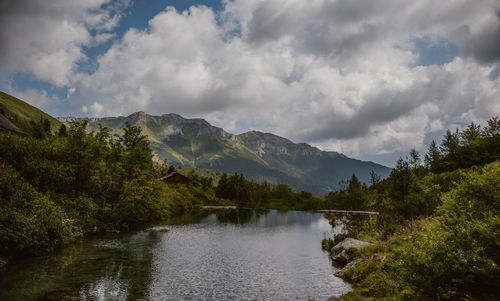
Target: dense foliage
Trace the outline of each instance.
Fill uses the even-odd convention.
[[[263,208],[269,208],[285,210],[309,210],[321,208],[324,204],[323,200],[307,192],[295,192],[287,184],[280,184],[273,186],[266,182],[261,183],[248,180],[241,174],[228,175],[223,174],[219,181],[216,189],[216,193],[218,197],[235,201],[240,207]]]
[[[85,123],[72,123],[68,128],[63,124],[57,131],[51,129],[50,124],[41,119],[40,122],[22,123],[23,129],[31,135],[25,138],[9,135],[0,135],[0,256],[19,255],[25,253],[42,252],[72,241],[90,232],[107,231],[137,227],[189,210],[195,206],[206,203],[214,204],[219,201],[215,196],[215,191],[211,194],[203,190],[203,186],[197,179],[190,188],[179,186],[168,186],[156,179],[168,172],[168,166],[153,162],[149,143],[138,127],[126,126],[122,135],[111,135],[109,129],[103,128],[96,132],[87,132]]]
[[[387,179],[380,180],[373,174],[371,187],[360,186],[353,177],[345,189],[327,195],[327,203],[349,209],[364,209],[380,212],[379,216],[362,223],[351,222],[348,235],[372,241],[377,246],[364,250],[365,261],[345,274],[346,278],[354,283],[355,290],[341,298],[348,300],[370,300],[374,298],[401,300],[500,300],[500,270],[497,265],[500,259],[500,165],[498,161],[500,153],[500,123],[498,117],[489,119],[485,128],[472,124],[462,131],[447,132],[440,146],[433,141],[422,165],[418,152],[412,151],[406,159],[400,159]],[[335,242],[323,241],[323,248],[330,248]],[[376,261],[377,256],[385,256],[385,261]]]
[[[149,143],[139,127],[126,125],[121,135],[112,135],[110,129],[101,127],[96,131],[89,132],[86,123],[71,123],[68,127],[62,123],[58,129],[52,129],[47,119],[41,119],[37,122],[30,122],[10,116],[29,136],[25,137],[9,135],[0,135],[0,244],[0,257],[43,252],[75,240],[89,233],[104,231],[114,231],[139,227],[175,215],[180,215],[202,205],[238,205],[244,207],[290,209],[312,209],[321,207],[321,199],[305,192],[295,192],[285,184],[273,186],[267,183],[259,183],[248,180],[242,175],[222,175],[216,186],[213,178],[199,175],[193,170],[187,175],[191,180],[190,185],[167,185],[157,179],[167,174],[176,171],[175,167],[154,161]]]

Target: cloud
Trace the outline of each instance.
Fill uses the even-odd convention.
[[[93,35],[91,31],[99,32],[114,29],[121,16],[115,12],[115,6],[103,7],[109,0],[92,0],[88,1],[68,0],[53,0],[49,1],[27,0],[0,0],[0,39],[2,43],[0,50],[0,76],[5,77],[13,73],[23,73],[34,76],[35,79],[43,81],[59,87],[68,86],[73,79],[77,71],[77,64],[88,59],[81,47],[93,44]],[[95,40],[99,43],[110,36],[100,35]]]
[[[95,101],[90,107],[90,112],[92,112],[93,116],[100,116],[101,113],[104,107],[103,106],[103,105],[98,102]]]
[[[464,26],[465,36],[465,42],[464,40],[461,54],[471,56],[483,63],[489,63],[500,60],[500,3],[496,2],[495,5],[490,14],[485,15],[480,25],[473,28],[467,25]]]
[[[24,91],[14,91],[13,94],[20,99],[21,99],[36,107],[41,108],[45,108],[60,102],[60,99],[55,95],[51,95],[46,91],[42,89],[29,88]]]
[[[70,22],[56,12],[50,23],[47,18],[53,11],[33,9],[33,16],[43,15],[40,22],[28,21],[45,29],[61,28],[59,35],[21,29],[18,35],[6,38],[26,48],[26,62],[11,48],[0,59],[1,73],[15,70],[30,73],[55,85],[68,87],[68,106],[63,109],[73,114],[107,116],[124,115],[140,110],[155,114],[174,112],[189,117],[202,117],[233,132],[240,132],[252,129],[268,131],[362,158],[378,159],[388,164],[401,154],[412,148],[423,149],[431,138],[438,137],[444,129],[480,121],[500,112],[499,45],[496,38],[500,32],[498,6],[494,0],[437,2],[430,0],[412,2],[396,0],[317,0],[313,1],[291,0],[224,0],[224,8],[220,13],[201,5],[182,12],[169,7],[155,16],[144,31],[131,28],[96,60],[93,73],[79,73],[74,65],[86,59],[81,47],[115,38],[113,31],[121,17],[120,13],[111,13],[100,0],[87,4],[67,2],[68,11],[78,11]],[[416,66],[422,58],[415,41],[423,40],[430,45],[445,44],[458,48],[458,56],[447,59],[443,65]],[[43,51],[30,47],[40,44]],[[15,28],[9,20],[5,25]],[[24,12],[19,17],[27,18]]]

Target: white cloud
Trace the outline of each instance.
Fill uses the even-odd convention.
[[[257,129],[274,132],[299,141],[310,142],[327,149],[341,151],[349,155],[392,163],[396,157],[412,148],[423,149],[430,139],[440,135],[444,129],[482,120],[500,112],[500,92],[498,40],[492,39],[500,26],[495,0],[462,0],[439,2],[428,0],[413,2],[394,0],[312,0],[235,0],[225,2],[225,9],[218,16],[208,7],[193,7],[182,13],[170,7],[154,17],[146,30],[131,29],[105,53],[98,58],[96,72],[91,74],[75,74],[74,63],[85,59],[80,46],[107,40],[120,16],[96,13],[86,7],[81,23],[104,31],[91,38],[86,29],[67,21],[68,28],[61,31],[62,38],[59,47],[41,53],[36,62],[16,63],[38,77],[58,85],[71,83],[70,104],[87,115],[122,115],[141,110],[156,114],[171,112],[193,117],[202,117],[233,132]],[[433,43],[450,43],[459,46],[460,56],[441,66],[414,66],[419,58],[413,40],[423,38]],[[70,38],[64,38],[66,32],[73,32]]]
[[[93,115],[94,116],[98,117],[100,116],[103,109],[104,108],[103,105],[98,102],[94,101],[92,105],[90,107],[90,111]]]
[[[110,5],[106,8],[100,8],[110,0],[92,0],[88,1],[70,0],[54,0],[48,1],[26,0],[0,0],[0,39],[2,43],[0,50],[0,78],[13,73],[24,73],[33,76],[37,79],[61,87],[68,85],[73,79],[77,70],[77,64],[88,59],[83,50],[82,46],[89,46],[93,43],[99,43],[111,37],[105,34],[100,34],[94,39],[90,31],[94,30],[99,31],[110,30],[116,27],[121,16],[115,11],[116,5]]]
[[[51,95],[44,90],[32,88],[29,88],[24,91],[12,91],[12,94],[18,98],[23,100],[34,106],[42,109],[58,103],[61,100],[55,95]]]

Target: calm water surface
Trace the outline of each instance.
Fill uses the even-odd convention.
[[[0,300],[55,300],[63,298],[74,300],[306,300],[311,299],[322,300],[345,293],[350,289],[349,285],[333,275],[334,271],[327,254],[321,250],[321,239],[331,237],[343,230],[338,227],[332,228],[322,214],[292,211],[284,213],[273,211],[261,212],[250,210],[233,210],[218,212],[202,212],[171,221],[168,225],[163,225],[139,232],[93,238],[48,256],[34,258],[8,265],[0,274]]]

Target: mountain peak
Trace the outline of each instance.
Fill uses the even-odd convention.
[[[305,190],[320,194],[330,191],[336,188],[341,180],[346,180],[354,173],[363,181],[368,181],[372,170],[384,177],[390,172],[389,168],[370,162],[364,162],[350,158],[335,152],[326,152],[306,143],[295,143],[290,140],[271,133],[266,133],[254,130],[237,135],[234,135],[199,118],[186,118],[174,113],[164,114],[160,116],[153,116],[143,112],[136,112],[126,117],[88,118],[90,130],[98,130],[98,123],[115,130],[120,130],[128,123],[132,125],[140,125],[149,137],[153,151],[162,159],[166,160],[168,164],[215,169],[230,173],[242,173],[254,180],[265,180],[272,183],[286,183],[298,190]]]

